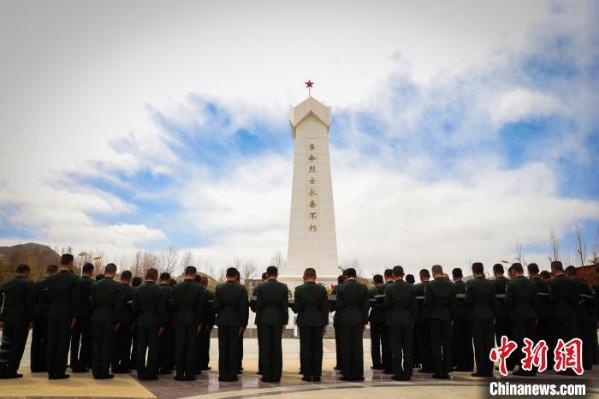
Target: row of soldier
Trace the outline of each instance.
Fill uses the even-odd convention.
[[[156,379],[159,373],[170,373],[176,361],[176,380],[192,380],[208,366],[210,335],[214,323],[218,326],[219,356],[219,381],[235,381],[242,369],[243,337],[251,308],[255,311],[259,350],[259,371],[264,382],[279,382],[282,371],[282,334],[288,322],[288,306],[296,312],[300,341],[300,363],[304,381],[319,381],[322,373],[322,344],[331,309],[335,311],[334,320],[338,365],[343,380],[358,381],[363,379],[363,329],[370,322],[373,368],[384,370],[397,380],[410,380],[415,364],[424,372],[432,372],[434,378],[447,378],[453,369],[464,371],[473,369],[473,345],[478,377],[491,377],[493,372],[488,356],[497,336],[506,335],[519,342],[525,337],[546,337],[549,342],[581,335],[589,345],[597,346],[596,329],[592,333],[593,310],[586,319],[580,313],[580,295],[590,295],[576,278],[565,278],[560,262],[552,263],[553,279],[548,283],[540,278],[536,264],[529,265],[529,279],[524,278],[522,265],[514,264],[510,269],[511,280],[502,277],[503,266],[494,265],[495,280],[486,280],[482,263],[472,265],[473,279],[463,284],[461,270],[454,268],[452,284],[439,265],[432,267],[433,281],[426,269],[420,272],[421,283],[416,284],[397,266],[374,278],[375,287],[369,290],[357,281],[355,269],[347,269],[329,298],[325,288],[316,283],[315,269],[305,269],[304,284],[295,289],[293,299],[289,300],[287,286],[277,281],[277,267],[270,266],[250,300],[235,268],[228,268],[225,283],[219,285],[214,294],[206,289],[207,279],[198,278],[194,267],[186,268],[183,282],[171,287],[170,276],[149,269],[144,284],[134,289],[130,288],[131,274],[126,271],[120,274],[121,284],[114,281],[116,265],[106,265],[103,280],[92,282],[93,264],[84,265],[81,278],[72,275],[73,261],[72,255],[63,255],[60,270],[33,286],[27,279],[26,266],[19,266],[16,277],[1,288],[5,296],[4,309],[3,359],[0,365],[0,374],[5,378],[20,377],[17,372],[30,321],[35,320],[32,349],[32,371],[43,371],[42,357],[46,353],[48,376],[52,379],[68,378],[66,371],[70,337],[71,370],[75,372],[91,370],[95,379],[112,378],[111,372],[126,372],[135,367],[140,379]],[[47,308],[40,322],[40,303]],[[46,352],[36,347],[40,341],[47,347]],[[533,374],[519,369],[516,374]]]

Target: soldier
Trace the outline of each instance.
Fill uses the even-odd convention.
[[[197,271],[194,266],[186,266],[184,274],[184,280],[173,288],[174,327],[175,329],[175,362],[176,374],[174,379],[180,381],[192,381],[196,379],[195,373],[196,369],[195,365],[196,345],[197,336],[202,327],[199,322],[203,319],[203,307],[205,299],[204,288],[194,282]]]
[[[553,278],[549,281],[550,287],[550,296],[553,307],[553,323],[556,339],[562,339],[565,343],[578,335],[576,311],[576,307],[578,303],[578,289],[575,281],[566,277],[563,270],[563,264],[559,261],[553,261],[551,264],[551,271]],[[561,372],[557,374],[576,375],[572,370]]]
[[[297,325],[299,329],[300,343],[300,367],[303,374],[302,380],[308,382],[318,382],[321,380],[323,351],[323,339],[328,321],[329,307],[327,293],[326,289],[322,286],[316,284],[316,271],[312,268],[307,268],[303,275],[304,284],[295,288],[294,297],[294,311],[298,313],[297,321]]]
[[[137,334],[133,332],[132,341],[132,347],[130,357],[130,368],[134,371],[136,367],[137,349]],[[132,288],[134,292],[142,284],[142,280],[141,277],[136,276],[132,278]]]
[[[211,333],[215,323],[214,308],[214,293],[208,290],[208,278],[205,276],[201,276],[200,285],[204,288],[205,292],[204,312],[203,313],[204,318],[201,323],[204,328],[200,331],[198,343],[199,348],[198,353],[198,371],[210,370],[209,364],[210,360],[210,341]]]
[[[236,268],[232,267],[227,269],[226,274],[226,282],[217,286],[215,293],[215,311],[217,315],[216,323],[218,327],[219,351],[219,381],[228,382],[237,381],[237,374],[239,366],[240,337],[242,337],[247,325],[248,317],[248,301],[247,290],[237,282],[237,274],[239,273]]]
[[[77,297],[76,299],[78,279],[72,272],[74,260],[73,255],[69,254],[65,254],[61,256],[60,265],[60,271],[47,279],[49,305],[48,318],[48,333],[47,364],[49,379],[62,379],[69,378],[69,375],[65,374],[71,333],[71,329],[76,325],[76,319],[74,316],[77,312]]]
[[[92,366],[92,372],[94,379],[109,379],[114,378],[114,375],[109,373],[115,342],[115,330],[119,327],[117,321],[117,315],[121,309],[122,305],[120,298],[122,286],[113,279],[117,270],[116,264],[110,263],[105,266],[103,278],[92,285],[90,299],[90,304],[92,312],[93,349]]]
[[[531,263],[527,265],[528,276],[530,280],[534,282],[536,287],[537,297],[535,312],[538,318],[538,322],[536,330],[536,335],[539,340],[544,340],[551,349],[555,346],[555,340],[551,318],[552,308],[550,301],[549,286],[548,282],[541,278],[538,265],[535,263]],[[553,359],[552,355],[548,357],[549,368],[551,368]]]
[[[244,343],[244,337],[242,334],[239,338],[240,342],[239,341],[239,346],[240,350],[239,357],[238,371],[237,374],[241,374],[243,371],[243,363]],[[236,281],[239,285],[240,283],[240,276],[241,278],[239,271],[237,271],[236,277]]]
[[[469,308],[469,313],[477,371],[471,375],[477,377],[493,377],[493,364],[489,359],[490,352],[494,345],[494,326],[493,313],[496,303],[495,285],[492,281],[485,279],[483,263],[477,262],[472,264],[472,273],[474,278],[466,283],[466,294],[465,303]]]
[[[77,320],[73,329],[72,334],[70,354],[70,367],[73,373],[82,372],[87,372],[91,366],[92,356],[92,334],[90,316],[90,299],[91,287],[93,283],[92,277],[94,269],[94,265],[88,262],[83,265],[81,275],[76,286],[76,299],[77,303],[75,316]]]
[[[121,304],[120,309],[117,314],[117,319],[118,327],[115,334],[115,348],[113,356],[112,369],[112,373],[129,373],[131,366],[130,357],[131,359],[131,352],[132,338],[135,320],[132,307],[133,301],[133,288],[130,286],[132,278],[132,273],[128,270],[122,272],[120,277],[121,287],[119,300]]]
[[[382,332],[385,328],[385,319],[383,303],[379,298],[383,296],[385,292],[385,286],[382,275],[378,274],[373,276],[374,287],[369,290],[369,303],[371,308],[368,320],[370,324],[371,348],[372,369],[380,370],[384,369],[381,356],[382,347]]]
[[[336,296],[337,288],[342,285],[345,281],[345,275],[340,275],[337,279],[337,285],[333,287],[331,294],[330,310],[335,312],[333,318],[333,323],[335,336],[336,358],[335,370],[341,370],[342,359],[341,346],[341,334],[339,329],[338,320],[338,314],[336,310]]]
[[[273,383],[279,382],[282,374],[282,333],[288,321],[288,289],[286,285],[277,281],[278,273],[277,267],[273,266],[269,266],[266,271],[267,275],[267,281],[262,284],[257,295],[257,309],[259,309],[261,314],[260,358],[262,358],[262,381]]]
[[[159,339],[160,343],[159,348],[159,369],[160,374],[171,374],[174,367],[175,355],[175,337],[173,325],[173,288],[170,284],[171,277],[169,273],[165,272],[160,274],[159,284],[158,286],[160,289],[162,294],[165,298],[167,304],[164,327]]]
[[[415,283],[415,279],[414,275],[410,274],[407,274],[405,277],[405,282],[411,285],[414,285]]]
[[[534,341],[536,337],[536,330],[537,316],[535,310],[537,303],[536,283],[524,277],[523,272],[523,266],[519,263],[514,263],[511,267],[512,280],[509,281],[506,287],[506,291],[505,304],[508,309],[511,321],[512,331],[512,339],[518,344],[518,348],[524,347],[524,338],[528,338]],[[534,369],[529,371],[523,370],[520,361],[523,356],[523,351],[517,351],[513,354],[516,364],[520,364],[520,368],[513,374],[521,376],[532,376],[537,373]]]
[[[463,273],[461,268],[453,268],[452,275],[456,296],[456,310],[452,329],[453,345],[453,365],[456,371],[473,371],[473,361],[472,338],[470,327],[468,307],[465,303],[465,296],[466,284],[462,281]]]
[[[150,268],[146,273],[146,279],[144,284],[134,291],[133,296],[133,312],[136,317],[137,355],[136,367],[138,379],[143,380],[156,380],[158,377],[158,368],[159,338],[163,331],[166,318],[167,299],[156,284],[158,273],[155,268]],[[147,351],[147,362],[146,359],[146,349]]]
[[[392,349],[390,339],[390,329],[384,324],[381,334],[381,339],[382,359],[381,357],[383,372],[386,374],[393,374],[393,366]],[[384,289],[394,283],[393,273],[392,269],[385,269],[384,273],[384,277],[385,283]],[[383,320],[386,318],[384,315]]]
[[[394,266],[393,273],[396,281],[385,288],[385,293],[384,304],[386,311],[386,317],[385,324],[390,330],[390,338],[393,354],[393,374],[392,379],[398,381],[407,381],[411,379],[413,368],[413,333],[417,309],[415,288],[411,285],[403,281],[404,272],[402,266]]]
[[[21,378],[23,375],[17,372],[19,368],[27,339],[30,323],[35,319],[35,291],[34,284],[28,279],[30,271],[29,265],[19,264],[16,269],[14,278],[3,284],[0,288],[0,310],[1,310],[0,319],[3,323],[2,342],[0,346],[0,353],[4,358],[0,358],[0,379],[6,379]]]
[[[257,301],[256,301],[259,290],[261,284],[267,281],[267,275],[265,271],[261,277],[262,282],[254,288],[252,298],[250,302],[250,306],[251,310],[255,313],[255,323],[257,332],[258,350],[259,355],[258,360],[258,369],[257,374],[262,376],[262,359],[260,355],[260,340],[261,322],[260,324],[261,317],[261,313],[257,306]]]
[[[430,341],[430,335],[428,323],[428,310],[425,301],[425,297],[426,289],[430,282],[430,272],[426,269],[421,269],[419,275],[420,283],[415,285],[417,302],[417,316],[414,333],[415,335],[416,362],[420,364],[420,372],[427,373],[432,373],[432,365]]]
[[[32,329],[32,338],[30,352],[30,366],[32,372],[47,372],[47,341],[48,337],[47,333],[48,321],[48,297],[47,278],[58,271],[58,265],[48,265],[46,272],[46,278],[39,281],[34,284],[35,290],[35,308],[36,314]]]
[[[361,381],[364,379],[363,374],[363,331],[368,319],[368,292],[367,288],[356,280],[356,272],[354,268],[349,268],[344,271],[347,279],[337,290],[337,311],[339,315],[338,321],[341,334],[341,349],[343,353],[342,362],[342,370],[343,376],[340,380],[349,381]]]
[[[495,324],[496,342],[499,343],[502,336],[509,336],[510,327],[505,303],[505,299],[506,287],[509,280],[504,275],[504,267],[500,264],[495,264],[493,267],[493,273],[495,278],[494,282],[496,293],[496,295]]]
[[[438,379],[449,379],[449,373],[452,363],[451,358],[452,354],[451,341],[451,320],[455,310],[455,291],[452,283],[444,277],[442,266],[438,265],[434,265],[431,270],[434,280],[428,284],[425,294],[425,301],[428,308],[428,318],[429,322],[431,350],[434,373],[432,377]]]
[[[577,321],[578,337],[583,341],[583,348],[588,348],[583,353],[583,366],[585,370],[591,370],[593,363],[593,332],[597,327],[594,316],[594,299],[595,294],[592,287],[584,280],[576,275],[576,267],[572,266],[568,266],[565,271],[566,276],[575,282],[577,289],[579,299],[575,309]]]

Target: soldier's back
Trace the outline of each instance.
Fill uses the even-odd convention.
[[[469,317],[473,319],[482,319],[493,318],[496,301],[496,288],[494,282],[483,277],[476,277],[466,283],[466,294],[467,302],[470,307],[469,312]]]
[[[60,270],[59,272],[49,276],[47,280],[49,303],[48,318],[54,320],[66,320],[72,318],[74,315],[74,308],[75,292],[78,281],[77,277],[72,272],[65,270]]]
[[[454,285],[448,280],[444,278],[436,278],[428,284],[427,291],[425,295],[427,304],[429,308],[428,311],[428,319],[434,319],[447,320],[451,318],[452,314],[452,306],[455,301]]]
[[[261,324],[286,324],[288,312],[287,313],[288,293],[287,287],[286,285],[275,280],[269,280],[261,285],[257,298],[258,304],[261,314]]]
[[[247,313],[247,293],[244,287],[237,283],[231,281],[227,281],[217,286],[215,293],[215,312],[217,313],[217,317],[216,321],[218,326],[238,326],[247,324],[247,314],[245,316],[245,324],[244,321],[244,312]]]
[[[4,321],[28,321],[33,319],[35,314],[35,288],[33,283],[29,280],[23,277],[13,277],[12,279],[3,284],[0,288],[0,300],[3,312],[1,316]]]
[[[114,322],[117,320],[116,305],[119,295],[121,289],[120,284],[115,281],[111,278],[106,277],[93,283],[91,289],[92,320],[96,322]]]

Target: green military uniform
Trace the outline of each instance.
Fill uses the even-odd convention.
[[[341,337],[341,350],[343,354],[341,367],[343,375],[342,379],[349,381],[358,381],[363,380],[363,328],[367,324],[368,314],[368,289],[354,278],[350,278],[337,288],[337,302],[336,307],[338,314],[338,320]]]
[[[509,312],[512,329],[511,339],[517,343],[519,348],[524,347],[524,337],[536,341],[536,328],[537,316],[535,310],[538,298],[536,290],[536,284],[532,281],[521,275],[510,280],[506,287],[506,291],[505,304]],[[523,356],[522,351],[516,351],[513,355],[515,363],[521,366],[520,361]],[[535,370],[526,371],[519,369],[518,374],[527,375],[535,375]]]
[[[90,299],[90,304],[92,312],[93,351],[92,366],[92,373],[94,378],[99,379],[103,379],[110,378],[109,370],[113,355],[115,336],[115,328],[117,320],[117,315],[123,305],[120,300],[121,284],[115,281],[110,277],[104,277],[104,278],[92,284]]]
[[[456,310],[454,316],[454,320],[452,328],[453,348],[453,366],[459,371],[473,371],[473,360],[472,337],[467,305],[465,303],[465,297],[466,285],[461,279],[454,282],[456,298]]]
[[[115,346],[113,354],[112,369],[113,373],[128,373],[131,368],[131,347],[132,343],[133,327],[135,319],[133,313],[132,302],[133,304],[133,289],[128,283],[120,282],[121,286],[119,299],[121,303],[120,309],[117,313],[117,322],[119,326],[115,334]]]
[[[18,376],[17,372],[19,368],[27,339],[30,322],[34,320],[35,314],[35,293],[34,284],[29,280],[21,276],[17,276],[0,286],[0,302],[2,311],[0,317],[3,323],[3,327],[2,342],[0,346],[0,378],[13,378]]]
[[[555,346],[555,336],[551,317],[552,315],[552,306],[550,301],[549,284],[539,276],[535,276],[530,278],[531,281],[535,283],[538,298],[537,299],[535,309],[538,319],[536,331],[537,340],[544,340],[551,349]],[[553,356],[548,356],[548,368],[551,368],[553,360]]]
[[[166,309],[164,328],[162,333],[159,338],[159,370],[160,374],[166,374],[171,373],[174,367],[175,357],[175,333],[173,325],[173,287],[165,283],[162,282],[157,285],[161,291],[167,302],[167,311]]]
[[[137,340],[136,367],[138,378],[149,380],[158,378],[159,332],[160,327],[166,323],[167,299],[163,294],[155,282],[148,279],[145,283],[135,290],[133,297],[133,311],[136,318],[136,332]],[[147,351],[147,362],[146,359],[146,349]]]
[[[503,276],[499,276],[493,280],[496,296],[496,303],[494,311],[495,320],[495,326],[496,342],[499,343],[502,336],[510,336],[510,329],[508,313],[505,304],[506,287],[509,280]]]
[[[86,371],[91,367],[92,355],[92,336],[90,304],[91,287],[94,281],[88,276],[81,276],[78,281],[76,289],[75,299],[77,303],[75,315],[76,323],[72,331],[71,347],[70,354],[70,366],[73,372],[82,372]]]
[[[78,279],[71,271],[65,270],[61,270],[57,273],[48,277],[47,281],[48,287],[49,309],[48,314],[48,332],[47,365],[49,378],[52,379],[64,378],[67,365],[67,360],[69,348],[71,332],[71,324],[74,317],[77,312],[76,288],[78,283]]]
[[[425,302],[425,294],[430,281],[424,281],[415,285],[417,301],[417,316],[414,333],[415,335],[415,342],[416,354],[415,359],[421,366],[420,371],[428,373],[432,371],[432,364],[430,340],[430,332],[428,322],[428,310],[427,305]]]
[[[329,307],[326,289],[322,286],[318,285],[314,282],[307,282],[295,288],[294,297],[294,311],[298,313],[297,324],[299,329],[300,343],[300,367],[306,381],[319,381],[322,373],[323,343],[322,328],[328,324]]]
[[[255,318],[254,323],[256,326],[257,337],[258,347],[258,352],[260,355],[260,347],[261,325],[261,313],[257,306],[257,297],[260,287],[263,282],[260,282],[253,290],[253,294],[251,299],[249,305],[251,309],[255,314]],[[259,354],[258,361],[258,370],[257,374],[262,374],[262,359]]]
[[[240,329],[247,326],[249,312],[247,290],[243,286],[236,282],[232,281],[227,281],[217,286],[215,293],[215,302],[214,307],[217,315],[216,322],[218,328],[219,350],[219,381],[236,381],[239,365],[240,353]]]
[[[49,311],[48,297],[47,276],[34,284],[35,296],[35,318],[32,330],[32,337],[30,351],[30,367],[32,372],[47,372],[47,344],[48,336],[47,332],[48,324],[48,309]]]
[[[434,373],[433,377],[440,378],[447,378],[452,365],[452,351],[451,322],[455,309],[456,302],[454,285],[448,280],[442,277],[437,277],[428,284],[425,294],[425,301],[428,308],[428,318],[429,324],[432,364]]]
[[[579,300],[577,283],[563,274],[559,274],[549,281],[550,289],[550,298],[553,305],[553,322],[556,338],[560,338],[566,342],[577,336],[578,330],[576,312],[576,307]]]
[[[214,293],[206,289],[205,294],[205,298],[202,324],[203,328],[198,337],[197,345],[198,343],[198,363],[197,368],[198,372],[205,370],[209,370],[210,354],[210,342],[211,332],[215,323],[214,308]]]
[[[382,351],[381,364],[385,374],[393,374],[393,359],[391,343],[390,338],[391,330],[384,322],[386,315],[383,315],[383,323],[381,331],[381,347]],[[383,292],[391,285],[395,282],[391,280],[384,283]]]
[[[384,304],[386,312],[385,325],[390,329],[390,341],[392,349],[393,369],[393,380],[410,380],[412,375],[413,363],[413,336],[414,326],[417,314],[416,291],[413,286],[400,279],[389,285],[385,289],[385,293]]]
[[[483,276],[477,276],[466,283],[466,293],[465,303],[469,308],[469,313],[474,350],[477,368],[476,375],[482,377],[493,377],[493,364],[489,359],[490,352],[494,345],[494,310],[496,306],[496,296],[494,283]]]
[[[385,284],[381,284],[378,286],[372,287],[369,291],[369,303],[371,307],[370,313],[368,319],[370,326],[371,350],[371,357],[373,366],[373,369],[383,369],[383,364],[381,354],[384,350],[382,347],[382,335],[385,328],[385,321],[383,304],[376,297],[384,294],[385,290]]]
[[[578,325],[578,337],[583,341],[583,348],[590,348],[583,351],[583,366],[585,370],[591,370],[593,363],[593,344],[594,332],[597,328],[596,320],[594,316],[595,310],[595,293],[592,287],[584,280],[578,277],[573,277],[574,282],[576,283],[579,299],[576,309]]]
[[[257,308],[261,313],[261,320],[260,353],[262,368],[263,381],[268,382],[279,382],[282,374],[282,330],[288,322],[288,289],[286,285],[273,279],[262,283],[257,296]]]
[[[203,318],[203,313],[205,297],[205,289],[191,279],[187,279],[176,285],[173,289],[174,322],[175,334],[175,364],[176,374],[175,379],[182,380],[194,380],[196,368],[195,361],[196,350],[197,328],[200,322]]]

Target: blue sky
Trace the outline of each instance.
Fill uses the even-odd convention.
[[[303,80],[316,80],[313,96],[334,108],[330,137],[340,263],[358,262],[366,273],[399,263],[411,271],[437,263],[465,267],[475,259],[490,263],[516,256],[516,245],[522,245],[526,259],[547,266],[549,229],[555,229],[561,240],[563,260],[575,264],[574,222],[582,225],[590,255],[599,243],[599,178],[595,159],[599,149],[599,63],[598,6],[592,2],[533,2],[523,4],[461,2],[456,5],[469,12],[458,15],[445,4],[431,14],[426,5],[388,2],[357,27],[363,5],[351,2],[344,17],[331,5],[322,10],[305,36],[292,33],[303,24],[292,5],[278,14],[275,3],[242,21],[230,16],[223,5],[181,3],[172,20],[160,18],[164,5],[157,3],[138,14],[129,5],[81,6],[68,2],[63,5],[90,25],[83,26],[64,21],[58,9],[47,9],[44,21],[25,5],[7,5],[2,46],[9,51],[1,66],[18,72],[12,80],[1,80],[0,111],[2,132],[0,156],[0,244],[37,241],[54,246],[101,252],[108,258],[123,262],[138,250],[159,251],[169,246],[193,253],[197,263],[222,268],[238,257],[264,266],[276,251],[286,254],[293,142],[288,124],[288,107],[304,99]],[[321,26],[322,20],[337,28],[333,34]],[[121,16],[110,23],[111,10]],[[66,63],[62,51],[72,55]]]

